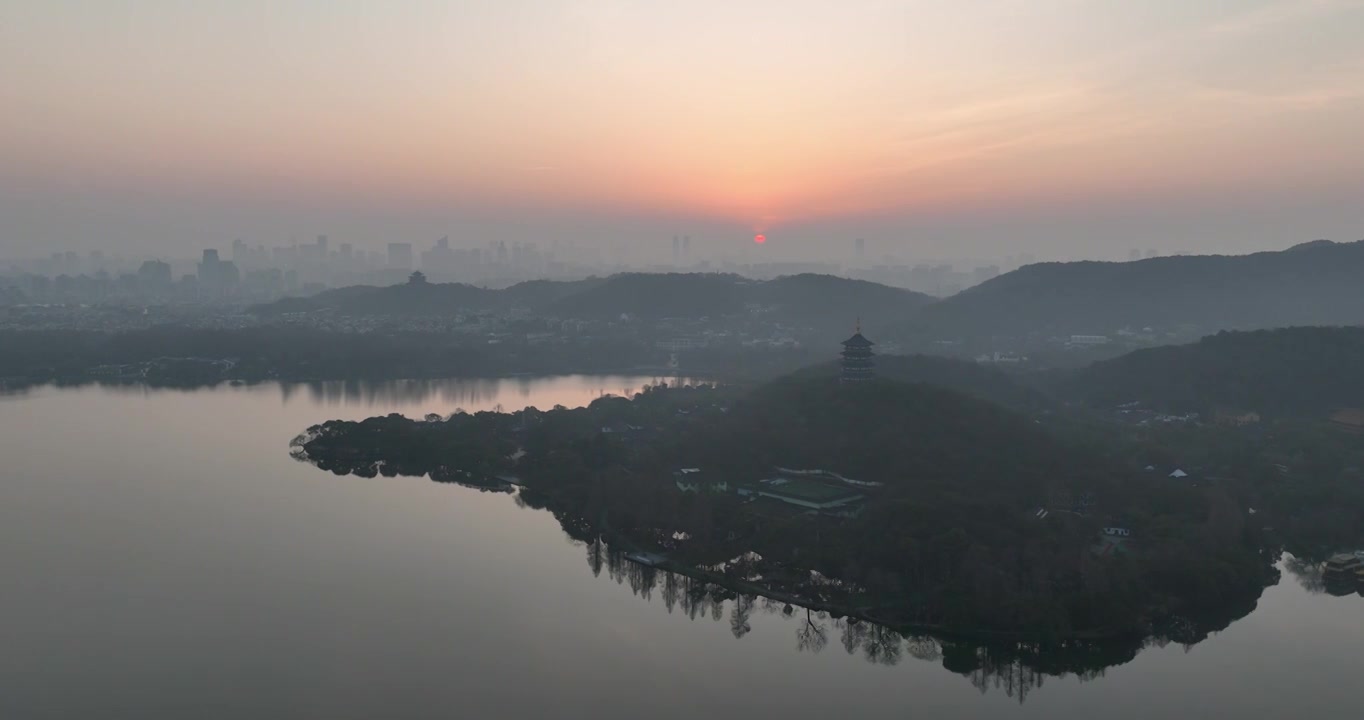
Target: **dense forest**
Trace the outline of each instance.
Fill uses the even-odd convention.
[[[1254,332],[1221,332],[1192,344],[1144,349],[1070,373],[1054,375],[1056,390],[1067,398],[1098,408],[1136,401],[1165,411],[1214,413],[1218,411],[1253,412],[1266,416],[1324,416],[1342,408],[1364,408],[1364,327],[1300,327]]]
[[[308,298],[291,298],[254,309],[263,316],[291,312],[327,311],[343,315],[451,315],[475,311],[521,309],[548,317],[592,319],[615,319],[625,315],[644,319],[673,318],[702,319],[761,313],[770,320],[844,330],[858,316],[887,325],[931,301],[926,295],[874,283],[823,275],[803,274],[762,281],[719,273],[681,273],[659,274],[628,273],[576,281],[531,281],[498,291],[457,284],[412,283],[383,287],[359,286],[330,290]]]
[[[981,633],[1025,633],[1052,638],[1143,633],[1173,617],[1192,617],[1250,604],[1270,577],[1270,560],[1256,528],[1245,523],[1244,511],[1223,487],[1200,487],[1163,477],[1138,477],[1117,453],[1084,445],[1003,408],[944,389],[886,380],[851,386],[820,377],[786,379],[751,390],[652,389],[632,399],[606,397],[583,409],[459,415],[433,422],[391,416],[358,422],[332,422],[313,428],[299,442],[300,450],[321,467],[338,473],[423,475],[471,484],[494,484],[501,473],[517,475],[525,501],[551,509],[571,532],[587,537],[610,532],[618,541],[704,569],[755,553],[760,567],[726,567],[740,584],[761,575],[760,586],[845,605],[880,621]],[[777,465],[822,468],[880,486],[867,490],[865,511],[850,518],[782,511],[745,502],[733,493],[680,493],[671,480],[676,467],[699,467],[730,484],[761,476]],[[1135,533],[1134,552],[1096,556],[1102,527],[1118,524]],[[811,585],[810,577],[832,578],[832,584]],[[634,428],[631,432],[604,432],[613,425]],[[1061,509],[1039,519],[1038,507]]]

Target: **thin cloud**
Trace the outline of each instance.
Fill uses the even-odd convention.
[[[1228,18],[1214,25],[1210,30],[1213,34],[1228,35],[1241,35],[1257,33],[1285,24],[1304,21],[1338,13],[1364,8],[1364,0],[1289,0],[1272,4]]]

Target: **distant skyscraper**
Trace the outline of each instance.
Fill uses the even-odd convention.
[[[239,283],[240,275],[238,268],[234,263],[221,261],[217,250],[212,248],[203,250],[201,263],[198,269],[198,279],[201,290],[214,295],[223,294],[228,292]]]
[[[413,260],[412,245],[409,243],[389,243],[387,247],[387,268],[392,269],[411,270],[413,265]]]
[[[153,260],[143,262],[137,273],[138,283],[143,292],[160,292],[168,290],[172,284],[172,270],[170,265],[164,262]]]
[[[682,237],[682,253],[684,258],[689,257],[690,251],[691,237],[688,235]]]

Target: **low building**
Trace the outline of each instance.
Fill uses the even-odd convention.
[[[1241,411],[1223,409],[1216,411],[1214,419],[1216,423],[1223,426],[1236,427],[1243,427],[1255,424],[1261,422],[1261,417],[1257,412],[1251,411]]]
[[[699,468],[682,468],[673,473],[675,486],[682,492],[700,493],[703,489],[709,492],[723,493],[730,491],[727,481],[710,477]]]
[[[1359,571],[1364,570],[1364,557],[1357,553],[1337,553],[1327,560],[1324,569],[1324,576],[1328,579],[1338,578],[1343,579],[1354,579]]]
[[[1071,335],[1066,345],[1070,347],[1090,347],[1106,345],[1111,342],[1110,337],[1103,335]]]
[[[777,477],[760,480],[756,482],[739,486],[738,492],[741,496],[771,498],[788,504],[819,511],[829,511],[844,508],[864,500],[863,494],[852,488],[824,483],[802,478]]]
[[[798,469],[778,466],[775,469],[780,477],[798,477],[833,484],[841,483],[853,486],[872,488],[881,487],[883,483],[876,481],[870,481],[853,479],[832,471],[821,469]]]

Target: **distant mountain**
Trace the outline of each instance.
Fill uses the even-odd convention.
[[[543,311],[570,317],[611,318],[628,315],[654,319],[668,317],[716,317],[743,312],[745,302],[758,282],[729,274],[674,273],[660,274],[627,273],[610,276],[600,283],[568,296]]]
[[[1268,331],[1218,333],[1191,344],[1141,350],[1070,373],[1057,384],[1059,393],[1089,406],[1106,407],[1137,401],[1155,409],[1179,412],[1229,410],[1241,412],[1255,411],[1264,415],[1305,415],[1322,417],[1341,408],[1364,408],[1364,327],[1297,327]]]
[[[927,307],[910,324],[915,332],[957,337],[1022,336],[1030,333],[1071,334],[1110,334],[1123,327],[1169,329],[1185,325],[1202,334],[1224,329],[1260,329],[1298,325],[1347,325],[1364,323],[1364,241],[1343,244],[1317,240],[1287,250],[1239,256],[1176,256],[1121,263],[1097,262],[1045,263],[1030,265],[998,277]]]
[[[772,307],[783,321],[818,326],[835,326],[841,329],[847,328],[851,319],[860,317],[870,325],[886,327],[901,322],[906,317],[934,302],[932,296],[868,281],[848,279],[829,275],[801,274],[782,277],[752,287],[752,299],[764,306]]]
[[[484,289],[462,284],[407,283],[391,286],[352,286],[329,290],[307,298],[287,298],[254,308],[258,314],[272,314],[328,310],[343,315],[448,315],[470,310],[488,309],[502,304],[503,298],[498,291]]]
[[[256,308],[259,313],[303,312],[326,310],[345,315],[448,315],[462,311],[522,307],[549,316],[612,320],[624,315],[645,319],[722,317],[752,313],[765,314],[777,321],[812,326],[830,323],[849,329],[858,316],[885,323],[898,322],[933,300],[929,296],[883,285],[825,275],[798,275],[760,282],[729,274],[655,274],[629,273],[577,281],[530,281],[502,290],[488,290],[461,284],[411,283],[386,287],[356,286],[327,291],[309,298],[290,298]]]

